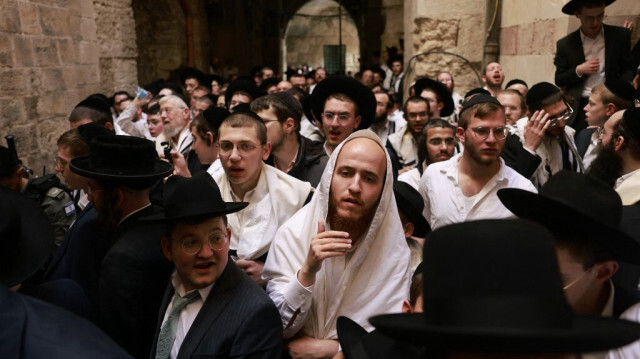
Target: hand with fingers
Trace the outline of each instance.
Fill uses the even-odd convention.
[[[328,258],[341,256],[345,255],[347,250],[351,248],[351,242],[348,232],[338,231],[326,231],[324,221],[320,220],[318,223],[318,234],[314,236],[311,242],[308,254],[304,263],[298,274],[298,279],[301,284],[306,287],[313,285],[315,282],[315,276],[320,269],[324,260]]]
[[[530,151],[535,152],[539,146],[542,141],[547,130],[551,123],[549,120],[549,114],[543,110],[535,112],[529,119],[525,126],[524,133],[524,142],[523,146]]]
[[[172,162],[174,166],[174,170],[173,174],[179,176],[188,178],[192,176],[189,170],[184,156],[179,151],[173,150],[171,152]]]
[[[599,70],[600,65],[599,60],[598,58],[594,59],[590,59],[579,65],[578,65],[576,69],[578,74],[581,76],[586,74],[587,75],[591,75],[597,73]]]
[[[243,259],[238,259],[235,264],[240,268],[257,284],[263,287],[266,285],[266,281],[262,279],[262,274],[264,266],[263,262],[256,261]]]

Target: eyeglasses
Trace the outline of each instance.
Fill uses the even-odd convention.
[[[426,118],[429,116],[429,112],[425,111],[421,112],[409,112],[408,115],[409,118],[414,119],[418,117],[425,118]]]
[[[203,241],[195,238],[189,238],[191,239],[186,239],[181,242],[181,247],[184,253],[188,255],[194,255],[200,252],[203,246]],[[207,239],[207,243],[212,251],[217,251],[221,250],[224,246],[226,242],[226,235],[217,234],[213,234]]]
[[[431,139],[427,142],[431,145],[438,146],[442,144],[444,142],[447,146],[451,146],[455,144],[455,140],[452,138],[443,139],[441,138],[434,138],[436,139]]]
[[[493,129],[482,127],[476,127],[469,129],[474,133],[478,139],[482,140],[486,140],[489,136],[492,131],[494,136],[498,140],[502,140],[506,138],[508,131],[507,127],[498,127]]]
[[[561,121],[565,121],[565,122],[572,116],[573,112],[573,110],[570,105],[565,103],[567,107],[567,109],[562,115],[554,117],[550,117],[549,116],[548,121],[552,122]],[[550,125],[555,126],[553,123]]]
[[[341,125],[344,125],[348,123],[348,121],[352,119],[352,116],[348,113],[338,113],[338,114],[330,112],[324,112],[322,115],[325,121],[329,122],[329,123],[333,122],[336,117],[337,117],[338,121]]]
[[[568,284],[563,287],[563,290],[566,290],[571,287],[578,282],[584,278],[593,268],[594,267],[591,267],[585,271],[579,276]]]
[[[234,148],[236,148],[240,156],[246,156],[255,149],[257,146],[251,143],[247,142],[242,142],[236,145],[231,142],[227,141],[221,141],[219,144],[220,149],[219,154],[221,156],[230,156]]]

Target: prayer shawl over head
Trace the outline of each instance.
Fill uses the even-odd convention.
[[[227,215],[232,237],[231,242],[231,249],[237,250],[237,256],[242,259],[256,259],[264,255],[268,250],[278,228],[297,211],[303,206],[312,189],[311,185],[263,163],[259,181],[253,193],[245,195],[244,201],[249,202],[248,206],[241,211]],[[220,189],[223,200],[230,202],[235,201],[226,173],[222,170],[217,172],[212,175]]]
[[[304,263],[313,236],[317,234],[319,220],[325,221],[329,230],[327,221],[330,187],[336,161],[345,143],[356,138],[367,138],[373,140],[384,150],[381,140],[371,130],[363,130],[352,133],[332,154],[311,202],[299,211],[279,229],[273,242],[264,268],[263,277],[269,279],[267,291],[280,311],[285,329],[285,337],[291,337],[302,328],[302,334],[319,339],[337,339],[336,321],[339,316],[347,316],[369,331],[373,329],[367,319],[376,314],[400,312],[403,300],[408,299],[410,280],[410,255],[394,197],[391,161],[385,150],[387,166],[384,187],[372,222],[365,235],[358,239],[352,256],[346,265],[344,256],[325,259],[310,292],[297,282],[297,273]]]

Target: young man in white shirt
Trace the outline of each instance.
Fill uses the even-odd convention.
[[[430,165],[423,175],[418,189],[426,203],[423,214],[433,229],[447,224],[482,219],[494,219],[515,217],[514,215],[501,204],[496,195],[498,188],[515,187],[537,192],[531,182],[507,166],[500,157],[508,130],[507,130],[504,109],[494,97],[481,94],[473,97],[464,105],[460,112],[459,128],[455,131],[459,141],[464,144],[464,152],[448,160]]]

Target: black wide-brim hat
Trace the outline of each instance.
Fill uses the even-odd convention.
[[[586,1],[584,0],[572,0],[563,6],[562,11],[565,14],[570,15],[574,15],[575,11],[578,11],[580,8]],[[608,6],[617,0],[604,0],[605,6]]]
[[[421,352],[418,349],[392,339],[375,330],[369,333],[358,324],[349,318],[340,315],[337,320],[337,330],[339,342],[343,353],[346,359],[354,359],[401,358],[405,359],[418,358],[422,358]]]
[[[316,119],[322,124],[322,115],[327,98],[333,94],[338,93],[344,94],[350,98],[356,103],[361,119],[360,124],[356,130],[366,129],[370,127],[375,116],[376,106],[376,101],[373,92],[367,87],[353,78],[346,76],[333,76],[327,78],[316,85],[311,95],[311,109]]]
[[[173,167],[170,163],[161,160],[158,156],[154,143],[148,140],[132,136],[110,135],[95,137],[90,145],[90,155],[73,158],[70,163],[71,170],[81,176],[120,185],[129,186],[139,189],[151,187],[158,179],[163,178],[172,173]]]
[[[502,203],[518,217],[533,220],[546,226],[553,232],[557,231],[578,233],[592,239],[611,252],[615,259],[634,264],[640,264],[640,244],[630,236],[620,230],[620,223],[622,216],[622,203],[620,197],[613,189],[602,182],[590,176],[570,171],[564,170],[551,177],[540,190],[538,194],[524,190],[509,188],[499,190],[497,194]]]
[[[211,176],[205,171],[197,172],[192,178],[187,178],[179,176],[173,176],[168,179],[164,186],[164,213],[157,216],[150,217],[146,217],[145,220],[179,220],[193,217],[208,216],[215,217],[237,212],[247,207],[248,202],[225,202],[222,198],[221,193],[218,186]]]
[[[227,88],[225,92],[225,102],[228,108],[234,94],[238,92],[244,92],[250,95],[251,101],[266,94],[266,93],[259,88],[251,78],[245,77],[241,77],[231,82]]]
[[[528,354],[545,353],[571,353],[599,351],[623,346],[640,338],[640,324],[620,319],[575,315],[566,300],[558,267],[552,234],[539,224],[524,220],[484,220],[450,225],[434,230],[424,244],[423,301],[424,314],[391,314],[372,317],[369,321],[384,334],[397,340],[424,346],[428,350],[444,353],[453,352]]]
[[[421,78],[414,83],[414,88],[416,96],[420,96],[423,90],[430,89],[436,92],[444,104],[443,108],[440,112],[440,117],[447,117],[451,115],[455,109],[455,105],[452,96],[449,92],[447,88],[441,83],[437,81],[433,80],[429,78]]]
[[[0,284],[9,287],[15,286],[37,273],[50,257],[54,242],[53,227],[38,204],[26,196],[10,189],[0,186],[0,258],[3,268],[0,272]]]
[[[405,182],[400,181],[396,181],[393,186],[394,193],[398,209],[403,212],[406,217],[414,224],[414,236],[424,238],[432,229],[422,214],[424,207],[424,202],[419,192],[415,190],[412,186]]]

